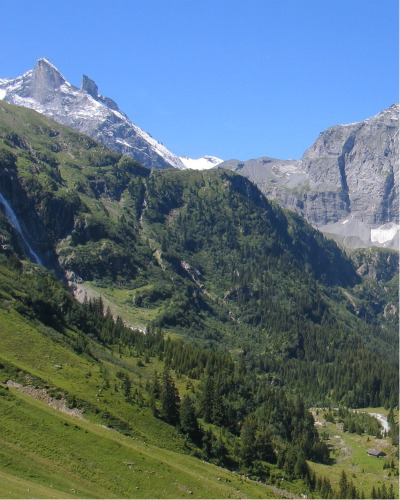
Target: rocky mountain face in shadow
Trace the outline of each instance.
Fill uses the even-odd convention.
[[[217,168],[227,168],[243,175],[255,182],[267,197],[278,201],[282,206],[296,211],[315,227],[327,233],[333,234],[345,245],[349,247],[383,246],[391,248],[398,248],[399,221],[399,140],[398,129],[399,105],[394,105],[375,116],[362,122],[332,127],[321,133],[315,142],[304,154],[301,160],[279,160],[271,158],[261,158],[244,162],[232,160],[223,163]]]

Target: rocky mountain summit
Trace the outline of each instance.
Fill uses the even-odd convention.
[[[261,158],[244,162],[233,160],[221,163],[218,168],[227,168],[238,172],[255,182],[267,197],[278,201],[282,206],[296,211],[323,232],[332,234],[347,247],[383,246],[398,249],[399,241],[399,105],[396,104],[373,117],[361,122],[334,126],[321,133],[315,142],[304,154],[301,160],[279,160],[271,158]]]
[[[34,109],[58,122],[68,126],[97,140],[109,148],[117,152],[133,158],[146,166],[158,169],[174,167],[180,169],[186,168],[183,162],[163,145],[137,126],[133,124],[112,99],[99,95],[96,83],[84,74],[80,89],[69,83],[61,73],[47,59],[43,58],[38,61],[33,69],[14,79],[0,79],[0,98],[9,103]]]

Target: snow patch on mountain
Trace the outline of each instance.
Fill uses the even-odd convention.
[[[223,160],[216,157],[207,155],[200,158],[194,159],[186,157],[180,157],[181,161],[187,169],[204,170],[213,168],[223,162]]]
[[[386,224],[382,225],[377,228],[371,230],[371,241],[377,243],[384,244],[389,242],[393,240],[400,230],[400,225],[391,222]]]

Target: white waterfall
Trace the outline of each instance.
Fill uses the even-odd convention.
[[[5,210],[5,214],[9,221],[21,237],[27,248],[29,252],[37,264],[42,265],[43,264],[39,256],[35,252],[32,248],[24,235],[21,227],[17,217],[11,206],[0,192],[0,203],[4,206]]]

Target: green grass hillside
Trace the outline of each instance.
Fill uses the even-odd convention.
[[[245,373],[230,356],[206,351],[148,331],[147,336],[121,326],[120,341],[100,339],[99,332],[106,338],[105,322],[117,333],[118,322],[102,315],[100,328],[94,321],[97,302],[81,305],[74,301],[65,289],[46,272],[36,266],[0,256],[0,323],[1,327],[0,378],[1,468],[0,496],[4,498],[24,498],[28,496],[43,498],[186,498],[277,498],[306,493],[311,497],[320,498],[318,478],[328,478],[335,491],[339,467],[354,471],[367,492],[375,477],[389,489],[396,479],[373,468],[363,456],[367,443],[376,445],[366,435],[351,441],[354,452],[343,460],[344,447],[329,453],[315,431],[313,420],[299,399],[287,400],[279,389],[269,386],[268,381]],[[180,397],[180,424],[164,416],[163,377],[158,377],[160,395],[156,395],[155,376],[164,372],[166,366],[174,366],[172,382]],[[183,401],[189,394],[193,402],[200,430],[193,432],[182,420]],[[333,430],[329,438],[333,444],[342,431]],[[390,456],[398,468],[394,446]],[[237,427],[230,423],[230,415],[234,416]],[[78,320],[84,330],[76,328]],[[84,321],[85,315],[93,322]]]
[[[1,409],[1,464],[0,497],[5,498],[189,498],[273,498],[273,493],[268,487],[249,480],[245,480],[234,474],[184,454],[170,451],[148,443],[144,439],[130,438],[85,419],[68,416],[15,390],[2,387],[0,403]]]
[[[41,323],[31,311],[23,310],[25,316],[17,311],[19,298],[25,292],[20,273],[8,267],[3,261],[1,271],[2,306],[0,310],[1,335],[0,374],[1,465],[0,495],[4,498],[44,497],[53,498],[183,498],[193,496],[197,498],[233,497],[272,498],[274,494],[267,487],[243,478],[192,456],[195,448],[187,443],[184,436],[173,427],[156,418],[144,403],[138,404],[123,397],[121,388],[110,388],[110,381],[121,382],[115,374],[123,368],[132,378],[132,389],[143,387],[153,370],[137,367],[137,357],[112,353],[109,348],[91,340],[91,349],[97,355],[79,354],[70,345],[75,332],[66,330],[58,331]],[[147,362],[162,370],[162,363],[153,358]],[[105,366],[108,380],[105,384]]]

